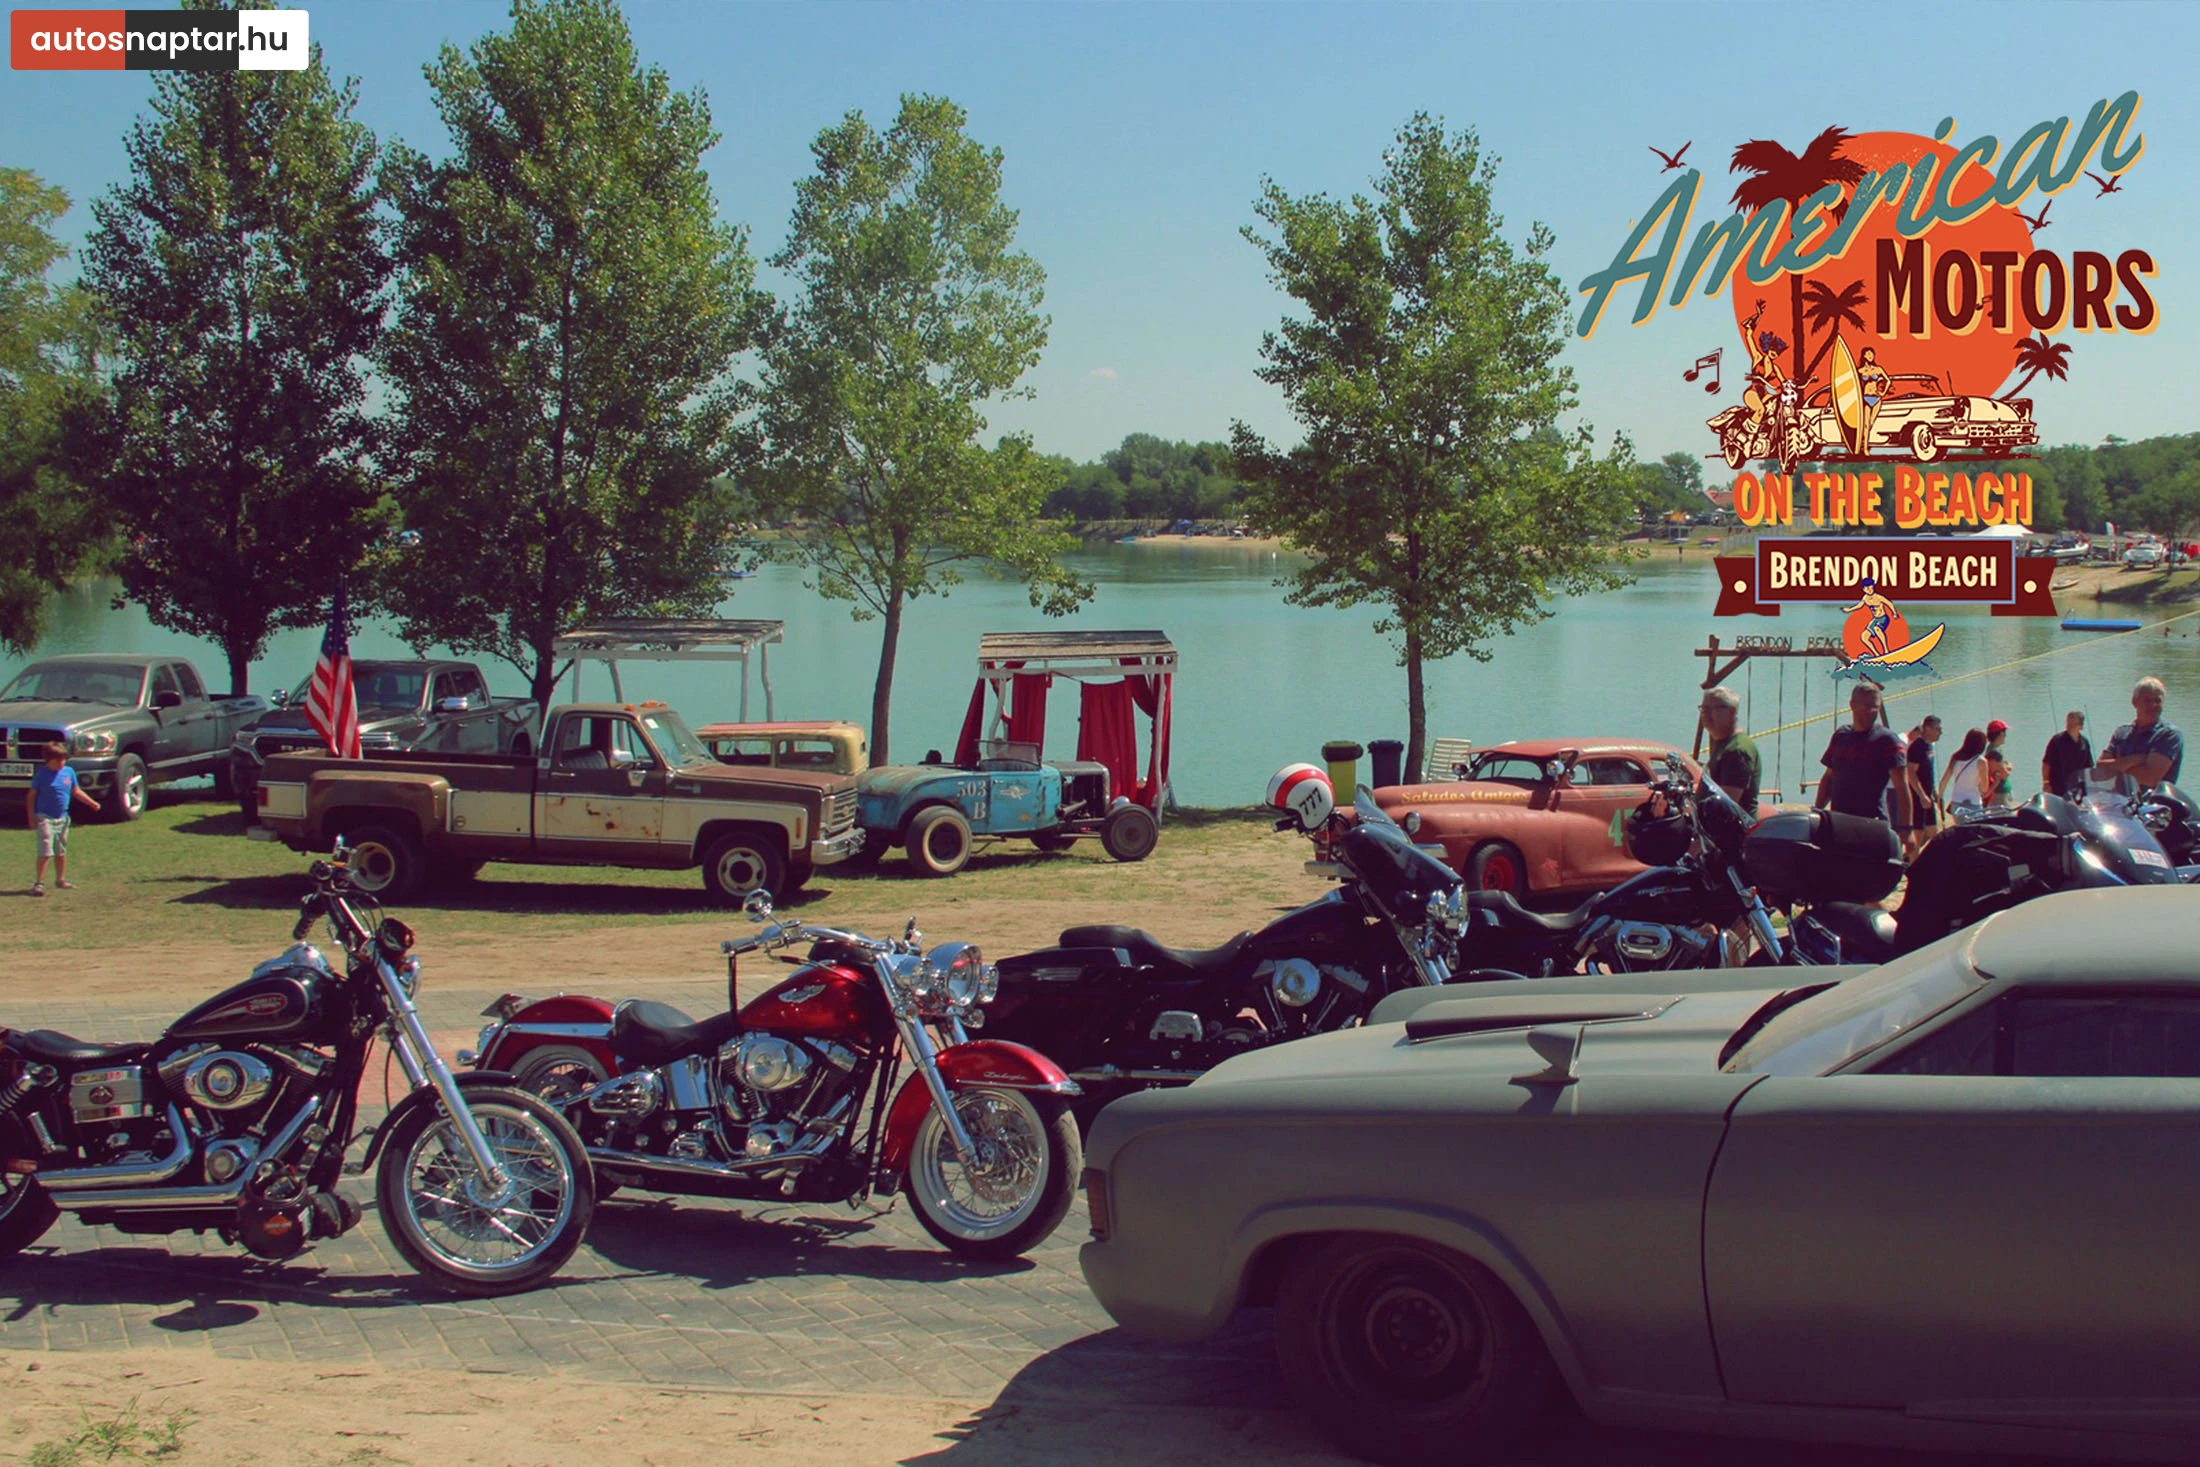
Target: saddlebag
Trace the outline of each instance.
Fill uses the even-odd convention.
[[[1891,827],[1882,821],[1817,809],[1808,811],[1782,811],[1766,817],[1751,828],[1743,843],[1743,868],[1747,880],[1769,896],[1780,900],[1876,902],[1892,892],[1903,877],[1901,845]]]

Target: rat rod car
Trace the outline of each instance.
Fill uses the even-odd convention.
[[[1445,858],[1475,889],[1544,894],[1584,894],[1604,889],[1646,869],[1628,853],[1623,836],[1624,817],[1647,798],[1652,780],[1663,773],[1665,759],[1679,751],[1654,741],[1609,739],[1542,739],[1504,743],[1474,752],[1457,780],[1385,787],[1374,791],[1377,805],[1402,824],[1409,812],[1418,814],[1417,841],[1442,845]]]
[[[1792,988],[1768,971],[1600,976],[1404,991],[1376,1006],[1368,1026],[1250,1051],[1180,1089],[1137,1092],[1106,1108],[1090,1131],[1085,1178],[1093,1235],[1080,1260],[1098,1300],[1126,1329],[1173,1342],[1210,1337],[1241,1307],[1269,1304],[1286,1387],[1349,1449],[1388,1463],[1480,1463],[1535,1423],[1563,1387],[1596,1422],[1916,1447],[2200,1461],[2200,1190],[2200,974],[2191,961],[2195,896],[2182,886],[2058,893],[2010,910],[1877,969],[1820,969]]]
[[[1109,770],[1097,761],[1041,762],[1036,745],[997,740],[986,742],[977,761],[868,769],[858,779],[858,822],[867,834],[861,860],[876,860],[889,844],[902,843],[913,866],[928,876],[949,876],[966,865],[975,836],[1026,837],[1043,852],[1060,851],[1076,839],[1097,836],[1110,856],[1119,861],[1141,861],[1158,843],[1159,826],[1152,811],[1124,800],[1111,800]]]

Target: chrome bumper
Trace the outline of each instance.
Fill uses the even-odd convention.
[[[816,839],[809,847],[811,864],[816,867],[837,863],[854,855],[861,849],[866,834],[859,825],[839,834]]]

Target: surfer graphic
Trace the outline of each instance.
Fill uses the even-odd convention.
[[[1867,655],[1876,658],[1884,658],[1890,651],[1886,634],[1895,613],[1894,603],[1877,591],[1875,578],[1866,577],[1861,581],[1860,598],[1857,603],[1841,608],[1845,612],[1869,610],[1870,620],[1862,635],[1862,642]]]
[[[1787,343],[1772,331],[1757,332],[1756,327],[1765,310],[1765,302],[1760,298],[1752,315],[1742,323],[1742,332],[1750,363],[1748,386],[1743,399],[1752,432],[1762,426],[1787,379],[1780,363],[1780,354],[1787,349]]]

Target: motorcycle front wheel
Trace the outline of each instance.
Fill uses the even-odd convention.
[[[385,1231],[406,1261],[423,1275],[457,1294],[487,1296],[525,1290],[554,1274],[571,1257],[588,1228],[595,1200],[591,1167],[580,1139],[550,1105],[533,1095],[506,1088],[468,1088],[464,1100],[508,1178],[508,1185],[492,1192],[483,1184],[461,1133],[439,1105],[411,1111],[388,1142],[377,1173],[377,1198]]]
[[[0,1171],[0,1261],[37,1242],[58,1217],[58,1209],[33,1175]]]
[[[1002,1259],[1019,1256],[1049,1236],[1069,1210],[1083,1162],[1078,1125],[1061,1097],[1006,1089],[976,1088],[954,1091],[955,1111],[978,1150],[974,1164],[964,1163],[936,1105],[919,1125],[904,1185],[919,1223],[950,1250],[968,1257]]]

